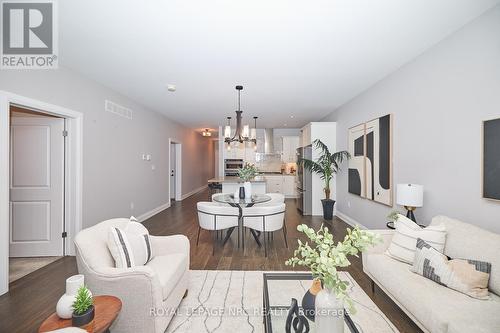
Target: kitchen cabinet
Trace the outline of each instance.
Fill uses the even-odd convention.
[[[297,158],[296,151],[299,146],[299,141],[300,141],[298,136],[283,136],[282,139],[282,161],[285,163],[295,163]]]
[[[307,146],[311,144],[313,140],[312,138],[311,123],[310,123],[306,125],[301,129],[300,141],[299,146],[302,147],[303,147]]]
[[[281,193],[287,197],[296,197],[297,193],[296,192],[295,179],[295,175],[265,175],[266,180],[267,192],[270,193]]]
[[[266,176],[266,180],[267,190],[268,193],[283,193],[283,176],[279,175],[280,176]]]
[[[295,179],[295,175],[284,175],[283,178],[283,191],[282,193],[287,197],[296,197],[297,194],[296,189]]]

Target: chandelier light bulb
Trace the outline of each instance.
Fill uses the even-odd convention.
[[[242,133],[242,137],[246,139],[248,139],[249,138],[249,134],[250,130],[249,125],[244,125]]]
[[[226,125],[224,131],[224,137],[226,138],[230,138],[231,134],[231,127],[228,125]]]

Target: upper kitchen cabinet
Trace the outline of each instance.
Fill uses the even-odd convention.
[[[312,123],[310,123],[306,125],[300,130],[301,134],[299,138],[299,145],[300,147],[304,147],[309,145],[312,143],[311,136],[311,127]]]
[[[292,163],[296,162],[297,158],[297,153],[296,151],[299,146],[299,142],[300,140],[298,136],[283,136],[282,139],[282,161],[285,163]]]

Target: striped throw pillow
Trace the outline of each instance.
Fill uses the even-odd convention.
[[[445,255],[439,252],[423,240],[419,239],[417,241],[415,258],[411,270],[420,275],[442,285],[460,292],[477,299],[489,299],[488,284],[491,271],[491,263],[467,259],[450,259]]]
[[[399,214],[395,226],[396,229],[391,242],[386,252],[386,254],[395,259],[409,264],[413,264],[416,248],[417,239],[419,238],[424,240],[440,252],[443,253],[445,244],[446,234],[445,225],[429,226],[423,229],[414,222],[403,215]]]
[[[127,268],[144,265],[150,261],[153,256],[149,233],[145,227],[142,224],[132,221],[123,229],[112,227],[110,228],[108,236],[108,247],[115,261],[115,268]]]

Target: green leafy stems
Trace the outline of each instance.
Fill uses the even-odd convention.
[[[398,212],[400,211],[394,210],[390,212],[387,216],[388,221],[392,222],[396,222],[398,219],[398,215],[402,213]]]
[[[351,157],[348,151],[340,151],[332,154],[329,150],[326,144],[324,144],[321,140],[317,139],[312,143],[316,149],[320,150],[320,157],[314,161],[309,159],[301,158],[297,161],[299,165],[303,165],[305,169],[317,174],[325,181],[324,190],[326,199],[330,199],[330,183],[333,177],[340,169],[340,165]]]
[[[362,252],[381,241],[380,235],[356,227],[352,230],[347,228],[347,234],[343,241],[335,243],[332,235],[327,228],[322,225],[318,232],[304,224],[297,226],[298,231],[304,233],[311,242],[304,243],[298,240],[298,247],[294,252],[294,256],[286,261],[285,264],[294,267],[298,265],[308,267],[311,271],[314,278],[320,280],[325,288],[335,294],[339,299],[343,300],[350,312],[355,313],[354,304],[347,291],[349,282],[341,280],[338,273],[338,268],[348,267],[351,264],[347,256],[354,256],[358,257],[358,253]]]
[[[79,315],[81,315],[87,312],[93,304],[93,298],[89,290],[86,286],[82,286],[78,289],[77,294],[75,300],[72,305],[73,310],[74,314]]]
[[[243,168],[238,169],[238,174],[239,178],[246,182],[251,180],[253,178],[259,174],[258,170],[255,166],[254,164],[246,163],[245,163],[243,167]]]

